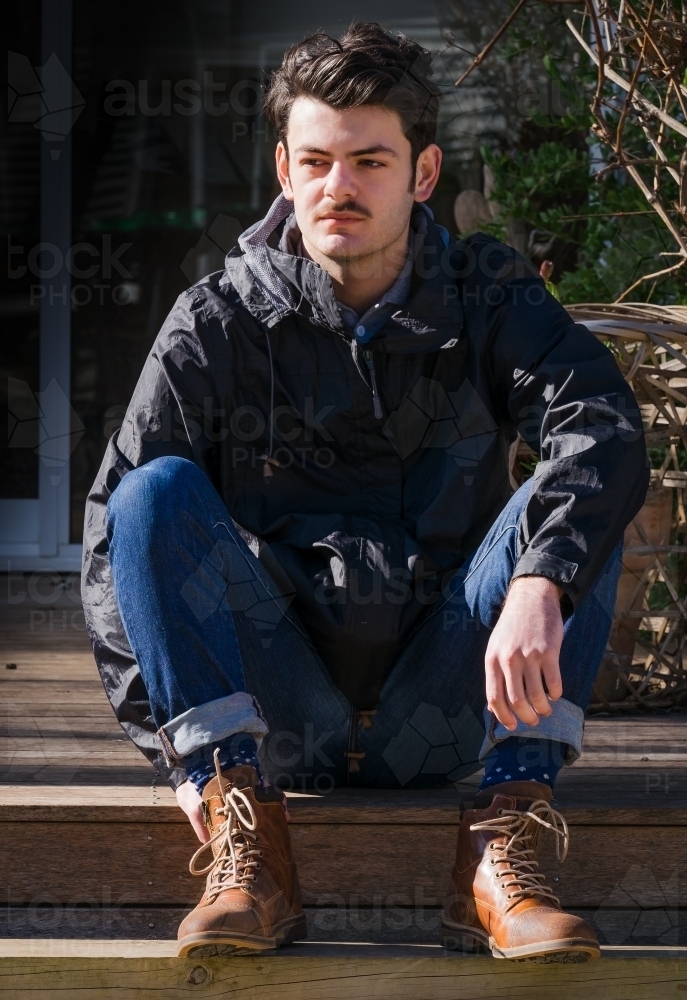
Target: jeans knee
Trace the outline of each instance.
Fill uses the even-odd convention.
[[[107,502],[109,522],[125,519],[128,515],[140,517],[141,510],[155,511],[158,524],[170,516],[175,508],[187,505],[189,492],[199,486],[205,478],[204,473],[193,461],[174,456],[163,456],[128,472]]]

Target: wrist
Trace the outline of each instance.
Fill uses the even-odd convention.
[[[529,576],[521,576],[512,581],[509,590],[509,594],[516,594],[520,595],[529,594],[536,595],[541,599],[554,601],[559,603],[565,592],[553,581],[546,577],[540,576]]]

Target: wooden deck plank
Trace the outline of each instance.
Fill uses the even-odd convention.
[[[69,936],[70,905],[79,896],[105,918],[119,907],[158,907],[160,913],[180,912],[198,899],[202,885],[187,874],[188,860],[197,843],[169,788],[160,786],[151,767],[120,729],[108,704],[83,630],[58,627],[63,609],[72,612],[75,606],[62,597],[53,615],[26,617],[37,608],[28,601],[0,612],[0,856],[8,858],[8,912],[31,920],[41,893],[53,901],[63,915],[54,933]],[[687,823],[687,730],[685,714],[587,719],[583,755],[573,768],[564,768],[556,786],[556,802],[571,826],[571,851],[562,870],[554,863],[547,837],[542,840],[543,863],[567,907],[593,914],[609,905],[618,918],[620,938],[629,934],[617,895],[619,885],[639,895],[638,908],[668,909],[673,916],[687,903],[678,875],[684,859],[684,827]],[[350,934],[379,912],[425,913],[435,921],[452,860],[460,800],[471,800],[480,777],[476,776],[436,792],[374,791],[340,788],[327,795],[289,793],[294,849],[303,877],[306,901],[324,928],[346,911],[342,934]],[[16,670],[4,670],[4,661],[18,664]],[[384,827],[381,837],[369,827]]]
[[[8,906],[0,907],[0,939],[45,938],[47,934],[54,940],[99,939],[122,940],[141,939],[174,941],[181,922],[190,910],[191,906],[84,906],[83,902],[70,905]],[[397,944],[424,943],[435,945],[440,941],[441,906],[416,908],[384,905],[306,907],[308,942],[337,941]],[[657,944],[657,926],[664,928],[673,918],[673,926],[663,938],[663,944],[687,946],[687,926],[683,920],[684,912],[661,908],[640,912],[638,907],[572,907],[568,910],[591,923],[603,944],[645,946]]]
[[[668,1000],[683,1000],[687,961],[681,952],[610,953],[597,962],[571,966],[532,966],[481,958],[454,957],[422,946],[390,949],[383,946],[294,946],[273,956],[258,958],[183,960],[173,958],[165,947],[131,942],[123,955],[111,948],[110,942],[90,942],[89,954],[40,954],[35,942],[28,943],[26,956],[0,955],[0,997],[39,997],[43,1000],[63,1000],[77,990],[81,1000],[108,1000],[115,997],[137,1000],[195,996],[211,998],[241,997],[246,1000],[343,1000],[383,1000],[387,998],[417,1000],[501,1000],[575,1000],[588,991],[602,992],[605,1000],[644,1000],[658,992]],[[97,957],[98,944],[103,957]]]
[[[187,820],[176,804],[173,792],[165,785],[151,784],[31,784],[0,785],[0,825],[4,822],[167,823],[186,825]],[[624,772],[606,774],[599,788],[582,781],[580,789],[574,783],[557,791],[556,805],[563,811],[570,826],[687,826],[687,810],[682,807],[683,793],[677,796],[674,789],[684,787],[687,780],[683,769],[670,769],[650,778],[661,783],[647,788],[646,775]],[[456,823],[461,800],[470,801],[475,791],[476,783],[455,788],[413,792],[355,789],[335,789],[324,796],[287,792],[291,821],[294,825],[344,823],[348,825],[426,825]],[[65,768],[64,774],[69,777],[71,769]],[[44,778],[39,770],[37,777],[40,782]],[[114,776],[121,776],[121,768]]]
[[[120,729],[105,696],[85,632],[77,596],[55,587],[56,580],[48,578],[36,586],[15,577],[0,587],[0,771],[0,806],[11,804],[4,797],[1,786],[17,787],[126,786],[149,791],[154,780],[151,767]],[[640,811],[647,823],[679,823],[687,802],[687,715],[678,713],[661,716],[635,716],[631,718],[594,718],[587,720],[583,756],[574,767],[562,770],[556,789],[556,799],[572,824],[591,822],[639,822]],[[314,799],[294,801],[294,822],[335,822],[337,810],[346,809],[349,822],[366,822],[360,815],[369,809],[369,798],[353,809],[354,799],[331,798],[329,802]],[[426,822],[444,822],[457,797],[470,798],[477,776],[441,797],[421,799],[430,815]],[[160,809],[169,803],[159,788],[154,796]],[[381,800],[380,810],[394,809],[391,799]],[[18,670],[3,670],[3,661],[16,663]],[[375,809],[367,815],[372,822],[382,821]]]
[[[5,648],[6,662],[17,662],[17,671],[3,671],[0,652],[0,702],[4,709],[0,718],[0,785],[125,785],[150,787],[153,770],[120,729],[109,706],[84,635],[54,632],[46,636],[33,633],[24,638],[31,658],[11,660]],[[674,714],[659,717],[595,718],[587,720],[583,756],[573,768],[563,768],[557,787],[557,797],[562,809],[599,808],[647,810],[652,813],[687,808],[687,728],[685,715]],[[462,783],[458,791],[467,798],[476,779]],[[14,608],[17,630],[21,625],[19,612]],[[581,817],[571,817],[573,822],[582,822]],[[9,645],[16,640],[10,632]],[[2,637],[7,647],[7,632]]]
[[[119,904],[189,905],[197,902],[202,890],[201,880],[192,878],[186,866],[197,844],[189,825],[118,824],[110,833],[106,824],[66,823],[0,824],[1,851],[13,860],[4,873],[8,903],[31,905],[45,896],[65,904],[76,897],[93,900],[101,906],[105,886],[108,898]],[[303,824],[292,827],[291,838],[305,900],[310,905],[359,905],[381,900],[384,906],[441,906],[455,852],[457,825],[385,825],[381,850],[374,826],[340,824]],[[631,871],[645,871],[658,882],[674,883],[672,906],[687,906],[687,884],[677,878],[685,841],[683,827],[635,827],[587,826],[572,837],[569,856],[563,867],[554,860],[552,844],[543,839],[540,852],[541,867],[553,880],[564,906],[601,906]],[[42,844],[45,852],[36,860]]]

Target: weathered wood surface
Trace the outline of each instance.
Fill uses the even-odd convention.
[[[21,802],[20,786],[31,789],[25,801],[31,807],[50,804],[52,787],[60,790],[54,805],[77,803],[80,788],[112,788],[112,801],[120,805],[157,805],[161,811],[172,804],[169,789],[156,787],[151,767],[118,726],[102,687],[83,626],[81,607],[67,594],[60,594],[52,604],[40,604],[31,597],[22,581],[10,584],[17,604],[8,604],[6,586],[0,590],[0,807]],[[639,821],[639,810],[645,822],[680,822],[679,810],[687,810],[687,715],[675,714],[658,717],[594,718],[587,720],[583,758],[572,768],[563,768],[556,790],[557,800],[572,823],[614,821],[610,814],[602,821],[598,810],[630,810],[621,822]],[[370,806],[369,797],[358,800],[360,808],[352,809],[355,797],[293,798],[294,822],[335,821],[335,810],[346,809],[346,822],[365,822],[364,813],[375,823],[393,815],[393,802],[402,803],[404,793],[381,794],[379,807]],[[477,776],[452,789],[424,796],[426,813],[421,822],[441,822],[461,799],[472,797]],[[54,585],[47,584],[44,599],[50,598]],[[4,670],[4,663],[17,663],[17,670]],[[132,800],[127,804],[124,788],[131,788]],[[96,808],[101,808],[104,800],[98,796]],[[587,808],[595,812],[585,818]]]
[[[197,902],[203,885],[188,873],[188,861],[197,844],[189,825],[116,824],[112,829],[103,823],[64,823],[0,824],[0,854],[6,861],[4,876],[8,903],[30,905],[44,898],[65,904],[78,898],[96,905],[148,904],[185,905]],[[291,835],[305,902],[311,905],[372,903],[376,898],[391,906],[441,905],[454,857],[457,825],[387,825],[382,828],[361,824],[302,824],[292,826]],[[600,906],[632,869],[646,870],[662,881],[675,880],[674,905],[687,906],[687,884],[677,876],[684,857],[685,833],[682,827],[643,827],[585,826],[574,831],[567,861],[559,867],[548,838],[542,838],[540,853],[542,868],[556,881],[556,888],[565,906]]]
[[[687,962],[683,951],[608,952],[597,962],[574,966],[537,966],[497,961],[486,957],[456,957],[425,946],[415,947],[296,945],[273,956],[258,958],[179,960],[170,956],[170,945],[130,942],[118,951],[108,942],[69,942],[62,952],[48,941],[41,950],[37,941],[28,941],[22,949],[18,942],[10,942],[15,950],[0,948],[0,996],[16,999],[40,996],[41,1000],[65,1000],[77,991],[81,1000],[172,998],[200,997],[269,1000],[276,996],[285,1000],[381,1000],[401,998],[412,1000],[518,1000],[576,1000],[591,990],[609,1000],[645,1000],[654,995],[681,1000],[685,994]]]
[[[561,779],[561,790],[556,792],[556,806],[565,813],[569,825],[656,825],[660,826],[687,825],[687,809],[684,804],[687,787],[687,774],[683,768],[619,769],[591,775],[578,763],[574,781]],[[171,790],[165,786],[26,785],[0,785],[0,822],[97,822],[109,824],[134,822],[188,824]],[[335,789],[326,795],[287,793],[291,824],[422,825],[456,823],[461,801],[471,802],[476,786],[474,782],[461,784],[456,788],[411,792],[358,789]]]
[[[64,599],[30,623],[28,603],[0,611],[0,856],[6,883],[9,934],[11,914],[32,935],[51,919],[49,933],[71,936],[77,932],[76,903],[92,908],[94,923],[112,921],[112,933],[136,935],[150,912],[151,933],[171,934],[178,914],[200,897],[201,881],[190,877],[186,864],[197,843],[169,788],[157,786],[152,769],[119,728],[104,694],[84,632],[71,627],[74,605]],[[571,824],[571,854],[562,869],[555,864],[546,835],[542,840],[543,863],[568,909],[613,908],[621,924],[626,889],[639,908],[654,907],[659,914],[656,937],[663,933],[660,914],[685,904],[684,889],[678,894],[687,820],[687,728],[684,714],[659,717],[594,718],[587,721],[583,758],[573,767],[564,769],[556,788],[556,803]],[[305,891],[319,933],[374,935],[379,913],[382,933],[393,930],[392,910],[413,921],[419,912],[426,926],[416,932],[432,935],[454,853],[459,803],[472,797],[479,779],[477,775],[456,786],[434,792],[383,792],[344,788],[323,796],[289,794],[293,841]],[[18,670],[5,671],[4,662],[16,662]],[[122,915],[130,925],[117,925]]]
[[[44,939],[48,935],[64,948],[68,941],[107,939],[113,941],[144,939],[155,941],[175,941],[180,923],[192,907],[168,906],[84,906],[84,900],[80,904],[62,906],[55,903],[41,907],[4,905],[0,910],[0,938],[29,938]],[[356,942],[397,944],[412,943],[437,944],[440,940],[441,907],[384,906],[378,899],[373,906],[336,905],[306,908],[308,942]],[[656,945],[661,937],[662,944],[687,945],[687,927],[683,918],[684,912],[662,906],[642,911],[636,906],[570,907],[569,911],[592,923],[604,944]]]

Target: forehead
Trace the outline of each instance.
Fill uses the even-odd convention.
[[[287,133],[288,149],[296,149],[299,145],[314,146],[333,151],[362,148],[380,143],[387,145],[400,153],[409,143],[402,131],[400,120],[396,113],[376,105],[371,105],[348,109],[336,109],[321,101],[301,96],[294,101],[289,118]]]

